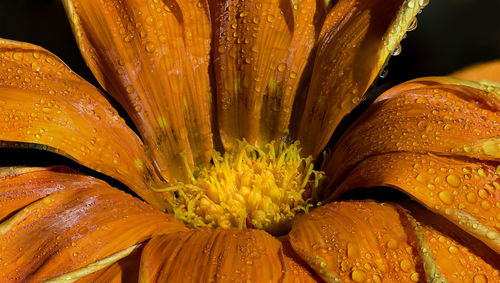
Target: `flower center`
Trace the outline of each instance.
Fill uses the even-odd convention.
[[[273,234],[279,234],[287,231],[294,216],[299,213],[306,213],[313,207],[319,182],[325,173],[313,169],[312,157],[304,158],[300,156],[300,149],[298,142],[291,144],[272,142],[261,148],[250,145],[245,141],[241,141],[234,151],[225,153],[222,157],[217,151],[213,153],[211,166],[195,170],[190,183],[177,183],[167,189],[174,192],[175,196],[171,201],[171,205],[176,218],[195,228],[218,227],[227,228],[231,227],[263,229]]]

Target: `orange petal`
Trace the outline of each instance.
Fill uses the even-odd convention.
[[[203,1],[147,1],[130,0],[118,2],[90,0],[65,0],[64,4],[80,49],[86,61],[102,86],[123,105],[138,128],[153,159],[157,168],[166,179],[184,179],[187,173],[183,157],[193,166],[193,160],[199,163],[209,161],[212,144],[211,119],[211,94],[208,70],[211,35],[207,3]]]
[[[206,282],[210,281],[239,282],[247,281],[260,282],[279,282],[284,275],[283,257],[281,243],[265,232],[258,230],[217,229],[213,230],[198,230],[168,234],[154,237],[146,244],[141,259],[140,282]]]
[[[417,281],[421,278],[425,278],[422,262],[418,258],[418,246],[411,226],[404,212],[393,205],[377,203],[370,201],[362,202],[340,202],[328,204],[314,210],[309,214],[296,218],[292,224],[292,229],[289,235],[291,244],[294,250],[327,282],[347,281],[362,282],[369,280],[376,282],[406,282]]]
[[[75,74],[54,55],[40,47],[29,44],[0,39],[0,120],[3,126],[0,130],[0,147],[33,147],[53,151],[73,159],[83,165],[122,181],[146,200],[158,207],[162,207],[161,203],[145,185],[145,181],[151,178],[153,168],[148,164],[141,141],[119,116],[102,94],[94,87]]]
[[[385,1],[380,0],[364,1],[341,0],[337,2],[327,16],[321,32],[314,62],[314,67],[305,104],[298,131],[298,138],[304,147],[304,153],[316,156],[320,153],[330,138],[334,130],[345,115],[358,105],[364,94],[388,59],[399,47],[399,43],[410,26],[415,16],[427,2],[411,0]]]
[[[210,1],[214,36],[214,47],[213,51],[217,92],[217,110],[220,133],[223,144],[226,149],[234,147],[237,140],[245,138],[251,144],[264,145],[270,141],[287,135],[291,112],[300,79],[306,66],[317,32],[315,24],[317,13],[315,0],[281,1],[264,0],[248,1],[226,0],[228,1]]]
[[[456,159],[436,156],[431,154],[420,154],[399,152],[378,155],[365,159],[355,167],[335,192],[336,196],[347,190],[360,187],[393,186],[409,194],[434,212],[442,215],[462,229],[485,243],[493,249],[500,253],[500,175],[496,172],[498,167],[500,172],[500,163],[493,163]]]
[[[483,260],[480,256],[476,255],[474,251],[476,247],[472,245],[468,247],[462,245],[456,240],[438,232],[430,227],[423,227],[423,233],[435,257],[436,263],[439,267],[440,273],[451,282],[500,282],[499,270],[495,268]],[[498,255],[496,255],[496,263],[498,269]],[[490,263],[495,264],[495,262]]]
[[[500,83],[500,59],[495,61],[478,64],[467,67],[452,74],[450,76],[462,79],[474,81],[487,81]]]
[[[316,275],[315,273],[300,256],[296,254],[291,245],[287,236],[285,236],[279,239],[281,241],[283,248],[283,253],[286,270],[285,278],[284,282],[304,283],[309,282],[320,282],[321,278]]]
[[[443,218],[438,216],[413,202],[405,202],[404,207],[410,209],[411,214],[420,222],[416,225],[420,227],[421,234],[429,249],[432,254],[441,275],[450,282],[499,282],[500,278],[499,274],[500,266],[498,259],[498,254],[476,239],[459,229],[452,223]]]
[[[80,188],[70,188],[56,192],[30,204],[0,224],[0,262],[3,280],[12,281],[41,281],[62,275],[78,279],[82,272],[93,272],[119,259],[119,254],[125,255],[133,251],[138,244],[148,239],[155,233],[162,234],[186,230],[184,226],[176,221],[170,216],[162,213],[142,201],[102,183]],[[47,185],[40,182],[40,186]]]
[[[143,245],[138,248],[134,250],[131,254],[117,261],[108,267],[95,272],[88,275],[81,279],[76,281],[77,283],[90,282],[123,283],[134,283],[138,282],[138,276],[140,263],[140,259],[142,252]]]
[[[491,86],[446,78],[439,78],[422,78],[404,83],[389,90],[376,100],[362,116],[349,128],[336,145],[332,153],[328,158],[324,169],[330,179],[330,184],[334,187],[342,181],[355,164],[370,156],[393,152],[399,152],[432,153],[438,155],[457,156],[485,160],[500,161],[500,118],[498,114],[500,109],[500,90]]]
[[[65,167],[59,167],[41,168],[30,168],[20,167],[0,168],[0,221],[14,212],[33,202],[38,200],[58,191],[75,188],[79,188],[102,184],[102,182],[89,176],[84,175]]]

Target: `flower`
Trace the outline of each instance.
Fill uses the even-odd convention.
[[[0,195],[0,264],[5,281],[83,280],[108,282],[113,280],[152,281],[375,281],[498,281],[499,223],[499,107],[500,87],[498,82],[498,62],[465,70],[452,77],[421,78],[401,84],[382,94],[342,136],[328,155],[320,156],[338,124],[359,102],[401,40],[426,1],[276,1],[110,1],[65,0],[65,6],[83,56],[101,85],[125,107],[138,131],[140,138],[126,125],[101,92],[68,69],[56,56],[37,46],[6,40],[0,40],[0,147],[33,147],[53,151],[121,181],[148,203],[142,201],[99,180],[63,167],[37,168],[3,168]],[[419,202],[399,198],[397,203],[341,200],[341,195],[358,187],[373,187],[374,199],[378,197],[379,186],[394,186]]]

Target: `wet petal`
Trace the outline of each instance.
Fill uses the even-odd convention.
[[[138,276],[140,263],[140,259],[144,245],[142,245],[136,249],[129,255],[117,261],[108,267],[97,271],[86,276],[76,282],[80,283],[87,282],[97,282],[120,283],[134,283],[138,282]]]
[[[26,206],[0,224],[0,263],[3,279],[9,281],[42,281],[63,275],[74,278],[107,266],[132,252],[141,243],[156,233],[162,234],[185,230],[184,226],[176,221],[170,216],[162,213],[147,204],[104,183],[77,188],[69,188],[55,192]],[[41,188],[46,186],[45,182],[40,184]],[[25,178],[21,175],[13,178]]]
[[[497,282],[500,280],[499,271],[478,256],[473,252],[475,248],[474,246],[467,247],[462,245],[457,241],[438,232],[430,227],[423,227],[423,233],[436,259],[436,263],[439,267],[440,273],[451,282]]]
[[[211,94],[208,70],[211,35],[207,3],[203,1],[140,1],[136,0],[118,1],[94,1],[66,0],[64,3],[78,43],[86,61],[102,86],[124,106],[137,127],[150,153],[154,159],[157,168],[166,179],[184,179],[187,173],[183,157],[192,167],[194,160],[199,163],[208,162],[212,143],[211,120]]]
[[[474,81],[487,81],[500,83],[500,60],[499,60],[478,64],[467,67],[452,74],[450,76],[462,79]]]
[[[422,237],[433,256],[436,265],[442,276],[450,282],[498,282],[500,278],[499,274],[500,266],[498,259],[498,254],[479,241],[458,228],[452,223],[448,221],[444,218],[436,215],[425,208],[410,201],[403,204],[415,218],[418,222],[416,224],[419,228]]]
[[[485,160],[500,161],[499,139],[500,133],[500,89],[491,86],[447,78],[423,78],[404,83],[389,90],[376,100],[362,116],[349,128],[336,145],[324,168],[330,179],[330,184],[335,187],[347,176],[354,165],[371,156],[394,152],[409,152],[471,158]]]
[[[175,233],[154,237],[146,244],[141,259],[140,282],[179,282],[183,281],[198,282],[218,281],[231,282],[251,281],[256,282],[279,282],[284,275],[283,257],[281,243],[265,232],[257,230],[216,229],[214,230],[198,230]]]
[[[18,167],[0,168],[0,221],[14,212],[33,202],[60,190],[86,187],[99,184],[103,184],[103,182],[75,171],[66,167],[56,166],[57,167],[42,168],[44,167],[34,168]]]
[[[2,124],[0,131],[0,147],[29,147],[49,150],[66,156],[83,165],[122,181],[146,200],[158,207],[162,207],[161,203],[144,184],[151,176],[153,168],[148,164],[141,141],[125,123],[98,90],[75,74],[54,55],[40,47],[29,44],[0,39],[0,120]]]
[[[320,282],[321,278],[316,275],[315,273],[300,256],[296,254],[291,245],[287,236],[283,236],[285,237],[280,238],[283,248],[283,253],[286,270],[285,278],[284,282],[292,282],[296,283],[309,282]]]
[[[431,154],[420,154],[399,152],[378,155],[365,159],[355,167],[335,192],[336,196],[350,189],[362,187],[389,186],[396,187],[402,191],[409,194],[434,212],[442,215],[462,229],[482,241],[496,251],[500,253],[500,174],[496,173],[500,163],[495,163],[456,159],[436,156]]]
[[[289,235],[292,247],[323,279],[329,282],[345,281],[364,282],[368,280],[398,282],[416,281],[425,277],[418,251],[419,246],[407,217],[403,210],[389,204],[380,204],[370,201],[362,202],[339,202],[328,204],[314,210],[309,214],[296,218],[292,224],[292,229]]]
[[[415,16],[428,1],[417,1],[413,0],[401,1],[357,1],[346,0],[338,2],[328,14],[322,29],[314,61],[314,67],[307,97],[299,126],[298,137],[304,147],[304,153],[316,156],[321,152],[342,118],[360,102],[365,92],[379,73],[392,53],[397,52],[400,41],[412,23]]]
[[[296,92],[299,88],[300,79],[304,71],[318,31],[315,21],[317,15],[325,11],[317,11],[316,3],[321,1],[308,0],[288,1],[260,0],[256,1],[242,1],[228,0],[226,1],[210,1],[214,36],[214,48],[213,52],[217,90],[217,108],[219,128],[222,141],[226,149],[234,147],[237,140],[245,138],[251,144],[262,145],[288,134],[288,127]]]

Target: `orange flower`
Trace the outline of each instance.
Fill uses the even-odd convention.
[[[63,167],[37,168],[5,168],[0,171],[0,265],[3,281],[114,281],[190,281],[405,282],[412,281],[499,282],[500,222],[500,75],[498,62],[470,68],[450,77],[419,78],[392,88],[380,96],[356,122],[349,127],[327,155],[320,156],[342,118],[361,102],[365,93],[398,45],[426,0],[253,1],[65,0],[64,3],[82,54],[102,87],[123,105],[137,129],[139,137],[125,123],[100,91],[76,75],[50,52],[30,44],[0,39],[0,147],[38,148],[59,153],[122,182],[146,202],[109,186],[104,182]],[[362,187],[373,187],[372,200],[343,201],[346,192]],[[397,197],[398,204],[383,201],[386,195],[380,186],[394,187],[413,198]]]

